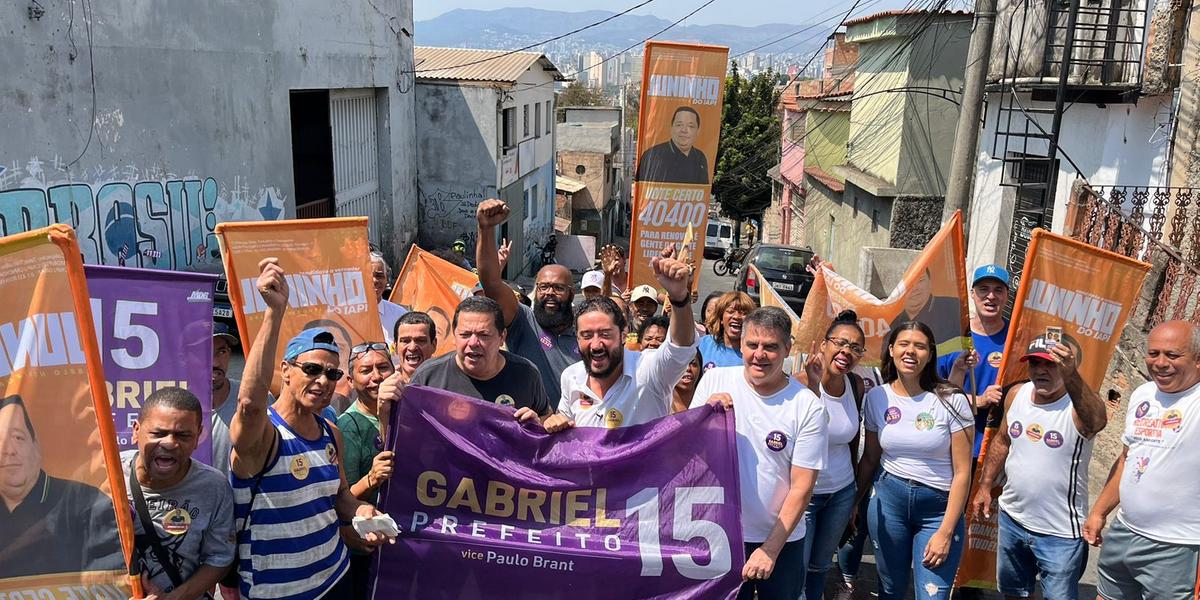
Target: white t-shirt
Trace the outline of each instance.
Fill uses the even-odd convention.
[[[855,482],[855,476],[849,443],[858,435],[860,427],[860,417],[849,378],[844,376],[845,382],[845,392],[839,397],[830,396],[821,385],[821,399],[828,416],[827,432],[829,445],[827,467],[820,472],[814,490],[814,494],[832,494]]]
[[[1117,518],[1133,531],[1151,539],[1168,544],[1200,545],[1200,383],[1181,393],[1169,394],[1158,391],[1154,383],[1149,382],[1136,389],[1130,398],[1123,440],[1128,452],[1120,484],[1120,508]]]
[[[1006,481],[998,503],[1008,516],[1025,528],[1041,534],[1076,539],[1081,537],[1083,523],[1088,513],[1088,470],[1094,440],[1083,437],[1076,428],[1071,397],[1065,394],[1054,402],[1042,404],[1034,403],[1034,385],[1026,382],[1017,392],[1006,416],[1008,429],[995,434],[1009,436],[1010,447],[1005,466]]]
[[[974,426],[974,418],[967,398],[961,394],[954,394],[944,401],[931,392],[923,392],[915,397],[900,396],[889,383],[874,388],[868,393],[864,402],[864,422],[867,431],[877,432],[882,450],[881,464],[884,470],[896,476],[917,481],[928,486],[949,492],[953,474],[951,455],[951,435]]]
[[[670,414],[673,389],[696,354],[696,344],[685,347],[677,346],[669,338],[657,349],[640,352],[623,349],[622,374],[601,399],[587,385],[588,376],[582,360],[565,368],[560,379],[561,395],[558,405],[559,413],[575,421],[577,427],[602,427],[612,429],[645,423]]]
[[[403,307],[382,298],[378,303],[378,311],[384,336],[384,341],[391,346],[394,344],[394,328],[396,321],[408,311]]]
[[[765,541],[774,525],[790,488],[790,470],[792,466],[820,471],[825,468],[828,451],[826,409],[812,392],[789,377],[787,387],[768,397],[761,396],[746,382],[743,366],[713,368],[705,373],[698,384],[691,407],[702,406],[714,394],[721,392],[729,393],[734,403],[740,489],[741,515],[744,542],[761,543]],[[801,540],[805,535],[805,520],[801,518],[787,541]]]

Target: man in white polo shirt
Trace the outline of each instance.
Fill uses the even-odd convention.
[[[1184,321],[1170,321],[1155,327],[1148,338],[1145,365],[1152,381],[1138,387],[1130,397],[1123,441],[1126,447],[1116,461],[1105,486],[1085,524],[1083,534],[1089,543],[1102,546],[1099,562],[1099,597],[1109,600],[1168,599],[1194,598],[1197,590],[1197,564],[1200,559],[1200,426],[1200,326]],[[1101,536],[1107,516],[1119,504],[1120,510],[1110,529]]]
[[[673,258],[673,250],[669,248],[662,255],[651,260],[652,270],[676,310],[671,311],[668,339],[656,350],[643,353],[624,349],[626,323],[624,313],[610,297],[587,298],[576,310],[575,329],[582,360],[566,368],[560,377],[561,395],[557,413],[543,422],[546,430],[553,433],[574,426],[615,428],[640,424],[669,414],[672,400],[672,390],[696,354],[696,334],[691,307],[690,285],[692,269],[688,264]]]
[[[741,519],[747,559],[743,571],[743,583],[738,600],[795,600],[802,595],[807,572],[804,545],[806,530],[803,515],[810,500],[820,470],[825,468],[828,451],[827,428],[828,415],[823,404],[810,390],[783,372],[783,363],[791,349],[791,319],[778,307],[758,308],[744,318],[741,345],[744,365],[709,369],[698,383],[691,406],[717,401],[734,411],[739,472]]]
[[[978,519],[990,517],[992,510],[991,491],[996,481],[1006,475],[1000,503],[997,561],[998,590],[1009,598],[1032,597],[1036,581],[1040,578],[1043,596],[1049,600],[1078,600],[1078,583],[1086,562],[1086,547],[1081,534],[1088,506],[1088,472],[1094,437],[1107,423],[1105,405],[1098,395],[1087,387],[1077,371],[1075,353],[1069,344],[1053,342],[1041,335],[1032,341],[1021,360],[1028,364],[1030,382],[1010,388],[1005,398],[1004,413],[999,432],[990,446],[971,509]]]

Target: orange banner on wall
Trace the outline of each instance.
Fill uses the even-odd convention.
[[[455,350],[450,330],[450,323],[456,308],[461,300],[469,296],[479,280],[477,275],[413,245],[398,276],[389,300],[411,310],[426,312],[435,323],[437,339],[436,357]]]
[[[79,248],[72,228],[60,224],[0,239],[0,359],[0,455],[3,461],[7,503],[13,504],[0,527],[0,597],[56,597],[65,589],[140,595],[140,586],[133,588],[126,567],[133,543],[133,529],[110,409]]]
[[[1073,349],[1081,378],[1092,390],[1099,390],[1129,315],[1136,305],[1150,265],[1059,235],[1035,229],[1026,255],[998,380],[999,385],[1004,386],[1028,380],[1027,365],[1019,360],[1034,338],[1045,335],[1057,336]],[[956,579],[957,585],[994,588],[996,579],[996,513],[990,520],[977,522],[968,514],[968,540]],[[990,428],[986,433],[978,463],[984,464],[991,438],[998,432]]]
[[[258,262],[266,258],[277,257],[289,286],[289,300],[282,326],[276,356],[282,358],[287,343],[295,335],[306,328],[321,327],[331,330],[338,342],[342,369],[348,371],[349,350],[355,344],[383,339],[375,295],[373,291],[366,217],[293,220],[269,222],[219,223],[215,231],[221,245],[223,261],[229,285],[229,293],[241,339],[248,345],[254,340],[264,321],[266,306],[255,285],[259,272]],[[271,386],[273,393],[279,392],[280,380],[277,371]]]
[[[648,262],[666,246],[683,242],[689,225],[699,232],[705,232],[720,132],[728,47],[652,41],[646,42],[639,116],[638,149],[633,188],[634,197],[628,289],[644,284],[659,288]],[[697,255],[694,240],[687,250],[692,257]],[[694,290],[699,278],[692,281]]]
[[[867,352],[860,362],[867,366],[877,366],[881,359],[881,349],[890,331],[901,323],[914,320],[923,322],[933,330],[939,356],[962,349],[969,338],[969,317],[966,295],[965,253],[961,216],[957,211],[906,270],[900,282],[886,299],[880,300],[835,272],[831,265],[825,264],[818,270],[804,306],[796,345],[806,352],[812,342],[822,340],[826,330],[838,313],[848,309],[854,310],[865,333]]]

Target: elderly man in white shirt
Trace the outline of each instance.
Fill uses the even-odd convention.
[[[585,300],[576,311],[575,328],[582,360],[566,368],[561,375],[561,395],[557,412],[543,423],[547,431],[556,432],[574,426],[615,428],[640,424],[668,415],[671,407],[672,390],[696,353],[696,334],[691,307],[691,266],[674,258],[674,251],[669,248],[651,261],[652,270],[673,306],[667,340],[657,350],[638,352],[624,349],[626,320],[624,313],[611,298],[601,297]]]

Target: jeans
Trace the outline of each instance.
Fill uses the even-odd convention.
[[[796,600],[803,593],[805,576],[804,553],[805,539],[785,543],[778,556],[769,579],[747,581],[742,584],[737,597],[739,600]],[[754,551],[760,547],[760,543],[744,543],[747,560]]]
[[[821,600],[825,584],[826,574],[832,565],[832,557],[845,530],[854,506],[856,486],[852,483],[831,494],[814,494],[804,514],[806,528],[805,539],[805,558],[807,569],[803,599],[808,600]]]
[[[932,600],[949,600],[965,541],[965,524],[961,516],[955,527],[947,557],[941,565],[932,569],[923,565],[922,561],[926,546],[941,525],[947,506],[949,493],[895,476],[883,470],[875,483],[875,493],[868,510],[868,520],[871,536],[874,541],[879,578],[879,596],[881,600],[903,600],[912,574],[916,597]]]
[[[872,494],[867,492],[859,503],[855,523],[855,534],[838,549],[838,563],[844,582],[851,583],[857,578],[863,555],[866,541],[869,537],[869,529],[867,521],[867,515]]]
[[[1033,595],[1036,578],[1041,578],[1042,595],[1045,600],[1078,600],[1078,583],[1084,569],[1087,558],[1087,545],[1082,538],[1075,539],[1037,533],[1024,528],[1001,510],[999,516],[997,562],[998,589],[1007,596],[1026,598]]]

